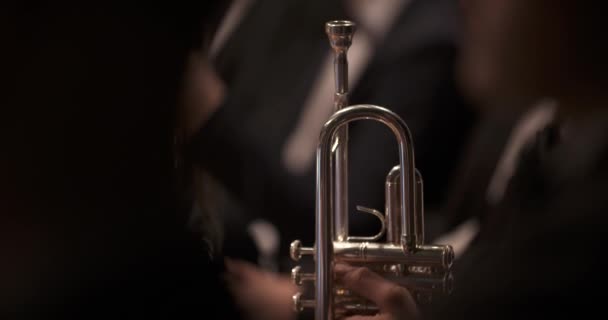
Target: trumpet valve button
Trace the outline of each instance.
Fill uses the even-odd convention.
[[[292,282],[296,285],[300,286],[302,282],[301,275],[301,267],[299,266],[297,266],[292,269],[291,274]]]
[[[290,248],[290,256],[294,261],[298,261],[301,259],[302,255],[313,255],[313,248],[303,247],[301,242],[300,240],[296,240],[291,243]]]
[[[302,285],[303,281],[307,281],[314,280],[314,274],[304,273],[301,272],[301,266],[297,266],[292,269],[291,273],[291,277],[294,284],[300,286]]]
[[[300,312],[304,310],[304,308],[314,308],[315,304],[316,303],[312,300],[308,300],[302,299],[302,294],[299,292],[292,296],[293,302],[293,308],[295,312]]]

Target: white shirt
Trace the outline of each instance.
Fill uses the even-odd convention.
[[[333,54],[328,44],[328,52],[313,88],[305,102],[301,116],[296,126],[284,145],[282,163],[292,174],[305,174],[313,165],[318,138],[321,128],[333,112],[334,83]],[[358,28],[353,38],[352,45],[348,51],[349,75],[349,89],[354,87],[368,64],[377,46],[383,39],[384,35],[388,32],[408,1],[404,0],[351,0],[346,2],[347,8]]]
[[[313,164],[318,136],[323,125],[333,112],[334,83],[333,64],[333,54],[328,42],[327,55],[313,87],[304,104],[302,113],[295,127],[285,143],[282,154],[284,166],[293,174],[305,173]],[[358,27],[348,54],[349,66],[349,87],[354,87],[368,63],[376,47],[381,41],[403,9],[408,0],[350,0],[345,2],[350,13]],[[280,237],[278,230],[264,220],[256,220],[249,227],[249,231],[260,251],[260,264],[269,269],[276,269],[270,262],[276,254]],[[254,0],[234,0],[218,30],[212,42],[210,50],[210,57],[215,58],[225,43],[254,2]]]
[[[313,87],[304,103],[303,109],[295,127],[286,141],[282,151],[282,161],[285,167],[293,174],[303,174],[312,167],[319,133],[323,125],[331,115],[333,111],[334,83],[333,62],[333,54],[328,42],[327,55],[314,83]],[[397,18],[402,12],[409,0],[349,0],[344,2],[350,15],[358,26],[351,47],[348,52],[349,72],[349,84],[350,88],[355,86],[373,54],[375,49],[383,39],[384,35],[388,32]],[[211,45],[210,54],[212,58],[216,56],[226,41],[254,2],[254,0],[235,0],[229,9]]]

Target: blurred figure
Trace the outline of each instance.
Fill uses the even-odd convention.
[[[507,143],[487,190],[487,211],[475,215],[483,216],[478,233],[456,264],[454,294],[420,314],[413,305],[408,292],[384,281],[365,269],[344,269],[342,278],[346,286],[374,300],[383,308],[382,315],[376,318],[397,319],[427,318],[432,319],[495,319],[572,317],[603,312],[603,292],[606,282],[601,275],[607,266],[602,253],[607,244],[603,234],[608,223],[605,212],[608,208],[604,191],[608,186],[608,97],[605,89],[608,84],[607,45],[601,40],[605,4],[598,2],[531,0],[506,1],[471,0],[462,2],[467,14],[464,51],[459,65],[464,87],[481,105],[500,108],[521,106],[513,114],[514,132],[528,132],[522,142],[516,133]]]
[[[359,25],[349,55],[351,104],[368,103],[386,106],[402,116],[412,131],[416,145],[417,164],[426,180],[426,205],[430,212],[444,201],[445,190],[455,163],[446,163],[444,159],[457,157],[475,117],[459,95],[454,83],[453,64],[458,49],[459,21],[457,3],[451,0],[331,1],[236,1],[214,40],[214,65],[203,70],[215,70],[217,76],[200,76],[202,84],[214,79],[220,83],[215,92],[225,95],[220,104],[204,101],[206,120],[193,145],[194,153],[200,155],[202,165],[233,202],[222,208],[228,230],[246,229],[260,218],[269,221],[280,231],[278,254],[286,259],[289,242],[295,238],[311,244],[314,233],[314,157],[319,131],[332,112],[334,87],[333,56],[323,29],[327,20],[352,19]],[[391,133],[379,124],[367,122],[350,125],[350,212],[355,211],[355,204],[379,209],[384,206],[384,182],[386,173],[398,162],[396,145]],[[380,226],[375,217],[351,213],[352,234],[374,234]],[[255,261],[246,251],[248,239],[226,234],[226,250],[232,254]],[[433,222],[426,223],[432,238]],[[283,268],[289,266],[289,261],[284,261]]]
[[[223,10],[219,1],[200,1],[190,5],[148,5],[129,8],[118,2],[105,1],[92,7],[82,3],[39,3],[29,6],[5,6],[0,10],[4,53],[1,62],[7,90],[2,92],[3,148],[0,166],[0,319],[45,319],[180,318],[238,319],[240,314],[223,280],[223,262],[214,242],[213,228],[207,228],[205,233],[188,227],[195,191],[188,162],[179,148],[188,139],[183,130],[179,100],[187,58],[191,51],[197,49]]]
[[[486,109],[473,133],[463,158],[459,164],[448,199],[441,211],[445,217],[443,229],[447,232],[437,238],[436,242],[452,244],[457,258],[461,255],[479,231],[480,224],[484,224],[488,212],[492,210],[503,201],[509,183],[517,169],[521,154],[534,141],[534,137],[542,131],[548,124],[554,120],[556,111],[556,102],[550,99],[543,99],[529,108],[496,108]]]

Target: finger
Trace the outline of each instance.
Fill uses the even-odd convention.
[[[346,273],[355,269],[357,269],[356,268],[347,264],[340,263],[336,263],[334,267],[334,271],[336,275],[337,278],[339,278],[343,277]]]
[[[369,316],[360,316],[360,315],[348,317],[344,318],[344,320],[391,320],[393,319],[389,316],[391,315],[381,314],[377,314],[379,315]]]
[[[224,258],[226,269],[229,271],[238,271],[242,269],[246,269],[250,268],[250,267],[248,262],[230,258],[226,257],[227,258]]]
[[[250,278],[261,273],[257,268],[257,267],[250,263],[245,261],[236,260],[228,258],[225,258],[225,265],[227,273],[231,274],[238,278],[245,280]]]
[[[339,266],[337,274],[344,272],[340,278],[336,278],[347,288],[361,296],[370,300],[376,304],[381,310],[392,311],[403,309],[409,302],[412,299],[407,290],[385,279],[366,268],[360,267],[355,268],[347,266],[345,267]]]

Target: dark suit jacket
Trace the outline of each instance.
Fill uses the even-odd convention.
[[[608,282],[601,276],[608,265],[603,251],[607,244],[604,234],[608,223],[606,212],[608,205],[606,193],[608,186],[608,120],[605,112],[592,114],[577,127],[560,128],[550,127],[538,136],[537,140],[522,156],[519,167],[509,186],[504,199],[498,207],[485,213],[479,236],[455,265],[455,287],[453,295],[430,310],[433,319],[475,318],[494,319],[511,319],[537,317],[575,316],[603,310],[603,290]]]
[[[193,146],[194,152],[208,171],[216,177],[241,205],[249,219],[262,216],[277,225],[282,235],[281,244],[284,255],[290,240],[298,238],[310,244],[314,238],[314,167],[309,168],[305,175],[299,176],[289,173],[281,162],[282,149],[300,114],[306,97],[329,47],[323,28],[325,21],[348,16],[332,1],[259,1],[237,30],[218,59],[217,65],[228,86],[229,93],[226,101],[200,132]],[[403,117],[413,132],[417,163],[426,179],[427,207],[439,203],[443,198],[444,189],[453,169],[453,163],[444,160],[456,158],[474,117],[459,97],[454,86],[453,64],[457,49],[458,13],[455,0],[418,0],[409,4],[377,51],[356,87],[352,89],[351,103],[368,103],[386,106]],[[386,129],[377,123],[353,123],[350,132],[350,207],[353,211],[356,204],[379,208],[384,208],[384,179],[391,167],[398,163],[395,140]],[[375,233],[377,222],[362,215],[352,215],[353,232]]]
[[[490,208],[487,202],[486,193],[493,175],[502,156],[506,146],[517,123],[521,120],[522,114],[521,110],[515,110],[511,108],[496,108],[484,110],[472,132],[471,136],[460,158],[456,160],[457,164],[454,177],[450,184],[448,195],[444,204],[440,209],[444,217],[442,231],[450,230],[466,220],[472,218],[483,220],[487,212]]]

